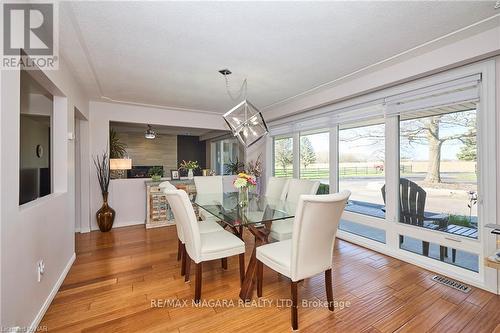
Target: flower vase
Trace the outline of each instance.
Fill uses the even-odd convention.
[[[115,216],[115,210],[108,205],[108,194],[107,192],[102,194],[103,198],[103,204],[101,208],[97,211],[96,216],[98,226],[101,232],[106,232],[110,231],[113,225]]]
[[[246,207],[248,206],[249,200],[249,191],[248,187],[243,187],[239,188],[239,195],[238,197],[239,201],[239,205],[241,208]]]
[[[191,169],[189,169],[188,172],[188,179],[190,179],[190,180],[194,178],[193,170]]]

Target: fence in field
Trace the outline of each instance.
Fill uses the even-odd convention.
[[[351,166],[347,167],[339,167],[339,177],[360,176],[365,176],[384,175],[384,167],[382,166],[372,167],[374,166]],[[301,178],[306,179],[329,179],[329,168],[308,168],[300,170]],[[282,169],[284,168],[275,168],[275,177],[293,177],[293,168]],[[402,174],[407,173],[412,173],[412,165],[401,165],[400,170]]]

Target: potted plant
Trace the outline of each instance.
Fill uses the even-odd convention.
[[[116,159],[123,158],[126,156],[127,152],[126,153],[127,144],[121,142],[116,131],[112,128],[110,128],[109,136],[109,140],[110,156],[111,159],[116,158]]]
[[[109,157],[106,151],[102,155],[94,157],[93,161],[96,168],[97,176],[101,191],[103,199],[103,203],[101,208],[97,211],[96,216],[97,222],[99,229],[103,232],[108,232],[112,227],[114,222],[115,214],[115,210],[111,208],[108,204],[108,193],[110,178]]]
[[[148,170],[148,174],[152,179],[152,181],[156,182],[160,181],[163,176],[163,168],[159,166],[154,166]]]
[[[245,173],[239,173],[233,182],[234,187],[239,190],[239,195],[238,199],[240,208],[241,207],[246,207],[248,204],[249,199],[248,195],[249,189],[250,188],[254,187],[256,184],[255,177],[251,175],[249,175]]]
[[[183,160],[179,167],[179,169],[188,171],[188,179],[193,179],[194,177],[193,169],[194,170],[199,168],[199,165],[197,161],[187,161]]]
[[[238,158],[237,157],[234,161],[232,160],[229,161],[229,163],[225,164],[225,173],[231,175],[236,175],[244,170],[245,167],[243,162],[240,162]]]

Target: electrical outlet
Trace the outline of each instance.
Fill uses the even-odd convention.
[[[37,263],[37,281],[40,282],[41,282],[42,277],[45,271],[45,265],[43,259],[40,259]]]

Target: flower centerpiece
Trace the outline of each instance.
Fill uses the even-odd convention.
[[[193,170],[199,168],[199,165],[197,161],[187,161],[183,160],[179,167],[179,169],[188,171],[188,179],[193,179],[194,177]]]
[[[248,192],[249,188],[256,186],[256,180],[254,176],[241,172],[237,176],[233,182],[234,187],[239,190],[239,206],[242,207],[246,207],[248,204]]]

